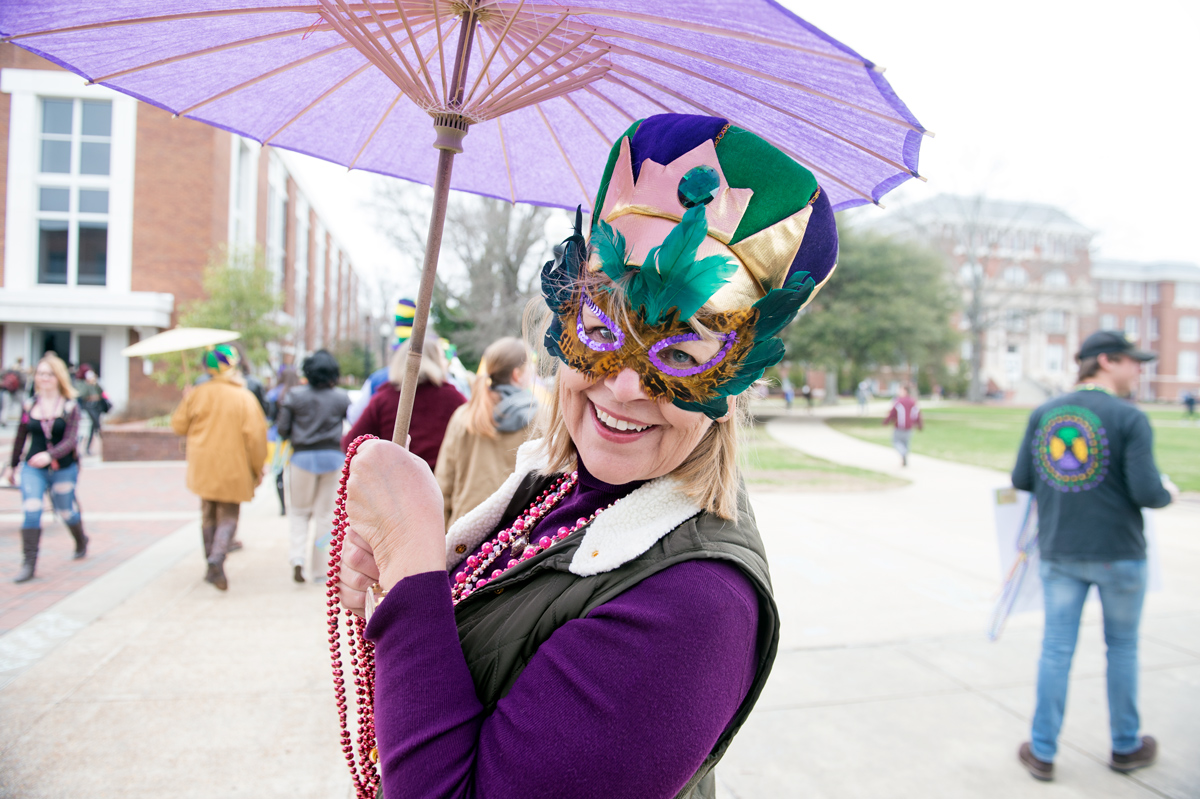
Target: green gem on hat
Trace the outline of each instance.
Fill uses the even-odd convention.
[[[691,208],[702,205],[707,205],[715,199],[720,187],[720,180],[717,172],[713,167],[706,165],[699,165],[689,170],[680,180],[677,191],[679,203],[686,208]]]

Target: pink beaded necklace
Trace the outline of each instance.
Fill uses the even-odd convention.
[[[348,448],[337,495],[327,585],[327,608],[330,650],[343,753],[347,761],[358,799],[375,799],[380,785],[373,708],[375,668],[373,643],[365,638],[366,621],[348,609],[344,610],[347,633],[347,649],[355,685],[357,745],[352,744],[342,656],[338,601],[341,555],[347,530],[346,495],[351,461],[362,443],[376,436],[359,436]],[[481,546],[479,554],[468,557],[462,570],[455,574],[451,590],[454,605],[520,563],[530,559],[587,525],[611,505],[598,509],[588,517],[580,517],[572,527],[561,526],[553,536],[543,535],[535,543],[528,540],[536,524],[568,495],[579,479],[576,471],[562,476],[509,526]],[[513,561],[484,576],[505,550],[511,550]]]

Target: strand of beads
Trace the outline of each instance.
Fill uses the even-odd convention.
[[[452,586],[452,599],[455,605],[477,590],[482,588],[519,563],[534,557],[593,521],[597,516],[612,505],[598,509],[588,517],[580,517],[572,527],[562,526],[553,536],[543,535],[535,542],[527,542],[527,537],[532,531],[537,522],[567,495],[578,479],[578,472],[572,472],[541,495],[533,505],[509,527],[481,546],[480,554],[468,557],[463,570],[455,574]],[[490,575],[484,576],[492,565],[511,545],[514,558],[506,566],[493,570]]]
[[[348,764],[357,799],[375,799],[380,782],[376,764],[378,757],[376,748],[373,705],[375,668],[373,644],[365,638],[365,621],[346,609],[347,642],[356,695],[357,763],[348,725],[348,707],[340,641],[338,596],[341,556],[348,524],[346,509],[346,494],[351,461],[362,442],[377,437],[368,435],[357,438],[348,448],[339,486],[335,508],[335,521],[332,533],[327,588],[327,613],[335,698],[338,710],[342,749]]]

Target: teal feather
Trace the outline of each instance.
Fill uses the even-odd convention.
[[[674,400],[673,404],[686,411],[703,413],[710,418],[716,420],[728,414],[729,410],[727,396],[723,395],[702,403],[690,402],[679,399]]]
[[[729,395],[737,395],[749,388],[755,382],[762,377],[765,369],[776,364],[783,358],[785,351],[784,343],[779,338],[769,338],[754,345],[743,360],[738,372],[727,382],[720,386],[720,390]]]
[[[699,205],[686,211],[681,221],[667,235],[662,244],[649,252],[644,265],[634,276],[627,288],[631,307],[640,309],[647,324],[657,325],[671,308],[676,308],[680,320],[691,318],[737,271],[737,263],[723,256],[711,256],[696,261],[696,254],[708,231],[704,205]]]
[[[604,220],[597,221],[592,237],[592,243],[596,253],[600,260],[602,271],[614,282],[620,282],[631,270],[628,264],[628,251],[625,238],[620,232],[615,230]]]
[[[812,294],[816,284],[808,272],[798,271],[789,276],[782,288],[771,290],[752,306],[760,313],[755,326],[755,341],[763,341],[774,336],[788,324]]]

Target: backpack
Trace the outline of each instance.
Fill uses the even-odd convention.
[[[4,373],[0,380],[0,388],[12,394],[18,393],[22,387],[22,381],[20,376],[15,370],[9,370]]]

